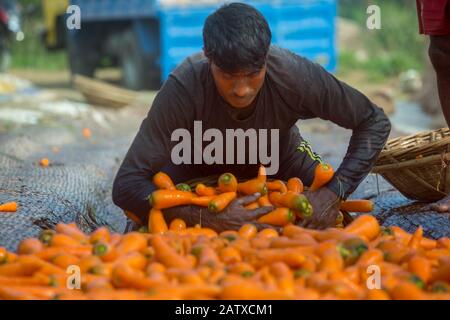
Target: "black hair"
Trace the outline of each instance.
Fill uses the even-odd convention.
[[[267,22],[263,15],[253,7],[249,5],[241,3],[230,3],[222,6],[208,17],[205,22],[203,30],[204,50],[206,57],[224,71],[230,73],[234,73],[240,71],[254,71],[259,70],[264,66],[271,41],[271,32]]]

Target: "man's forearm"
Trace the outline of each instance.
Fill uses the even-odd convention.
[[[334,179],[326,186],[345,200],[358,186],[369,173],[376,161],[390,134],[391,125],[389,120],[382,110],[376,110],[373,115],[354,130],[350,141],[347,153],[341,165],[335,174]]]

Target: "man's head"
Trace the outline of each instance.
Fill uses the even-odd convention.
[[[243,108],[249,106],[257,95],[263,84],[266,71],[266,60],[271,40],[271,32],[266,20],[259,11],[249,5],[238,3],[231,3],[223,6],[207,18],[203,29],[204,51],[211,64],[211,70],[219,93],[232,107]]]

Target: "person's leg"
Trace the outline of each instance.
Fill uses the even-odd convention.
[[[437,84],[441,106],[442,110],[448,126],[450,127],[450,35],[434,36],[433,34],[430,38],[429,57],[436,72],[437,78]]]

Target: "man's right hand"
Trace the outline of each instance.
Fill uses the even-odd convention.
[[[253,195],[243,197],[236,199],[227,206],[226,209],[218,213],[211,213],[207,208],[194,206],[184,206],[165,209],[163,214],[168,222],[176,218],[183,219],[189,226],[193,226],[199,224],[203,227],[207,227],[219,232],[227,230],[238,230],[243,224],[250,223],[256,226],[260,230],[266,228],[276,228],[273,226],[265,224],[257,223],[257,219],[275,209],[274,207],[263,207],[252,210],[245,209],[245,205],[249,204],[257,200],[261,196],[258,193]]]

